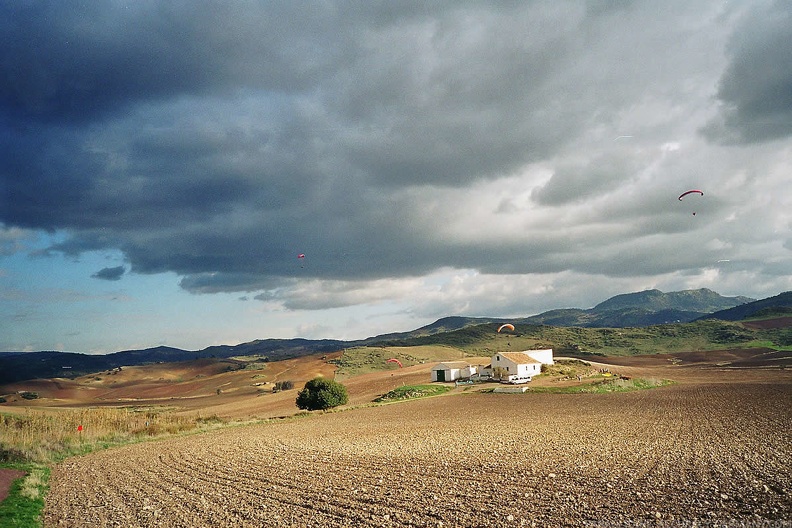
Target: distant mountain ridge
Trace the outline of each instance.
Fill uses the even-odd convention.
[[[728,297],[722,296],[709,289],[700,289],[665,293],[655,289],[632,293],[616,295],[590,309],[571,308],[550,310],[537,315],[519,318],[447,317],[414,331],[417,336],[455,330],[474,324],[505,322],[525,324],[541,324],[555,326],[575,326],[591,328],[603,328],[643,327],[660,324],[690,322],[718,311],[736,307],[756,300],[745,296]]]
[[[707,288],[664,293],[656,289],[647,290],[640,292],[617,295],[596,305],[592,310],[596,313],[615,310],[623,310],[629,308],[639,308],[644,310],[657,312],[666,310],[709,313],[727,309],[743,304],[755,301],[755,299],[741,296],[733,297],[725,297]]]
[[[700,319],[717,319],[729,321],[736,321],[755,316],[763,312],[767,313],[772,311],[776,311],[780,313],[788,313],[792,307],[792,291],[788,291],[772,297],[743,304],[702,316]]]
[[[71,377],[126,366],[190,360],[203,358],[260,355],[272,360],[284,359],[356,346],[374,345],[395,340],[419,337],[458,330],[475,325],[510,322],[516,324],[600,328],[640,327],[669,323],[684,323],[707,317],[716,317],[720,313],[740,318],[739,313],[753,313],[769,306],[777,306],[778,300],[756,301],[746,297],[724,297],[708,289],[665,293],[655,289],[614,296],[590,309],[559,309],[528,317],[504,319],[500,318],[449,316],[412,331],[386,334],[355,341],[294,339],[264,339],[236,345],[213,346],[197,351],[190,351],[163,346],[140,350],[131,350],[102,355],[92,355],[70,352],[0,352],[0,384],[35,378]],[[757,309],[749,312],[734,311],[750,304],[756,304]],[[777,297],[792,303],[792,291]]]

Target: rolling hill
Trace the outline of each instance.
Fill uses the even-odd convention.
[[[407,332],[386,334],[355,341],[292,339],[264,339],[236,345],[213,346],[197,351],[190,351],[164,346],[146,349],[124,351],[103,355],[93,355],[70,352],[14,352],[0,353],[0,384],[35,378],[74,377],[119,367],[210,358],[228,358],[236,356],[259,356],[268,360],[279,360],[319,353],[326,353],[356,346],[369,346],[388,343],[409,345],[441,342],[445,340],[454,341],[454,345],[473,347],[489,338],[493,330],[487,325],[508,322],[524,327],[564,327],[597,329],[620,328],[638,328],[656,325],[690,322],[706,316],[715,317],[711,312],[739,315],[740,311],[730,312],[724,308],[735,310],[751,305],[757,309],[744,313],[751,313],[778,304],[778,300],[754,301],[746,297],[724,297],[708,289],[667,293],[651,290],[614,296],[590,309],[571,309],[553,310],[534,316],[511,319],[455,316],[442,318],[429,325]],[[589,350],[613,341],[599,337],[583,339],[573,330],[568,330],[563,337],[548,331],[546,336],[536,338],[537,342],[552,342],[558,348],[572,350],[580,349]],[[792,293],[776,296],[788,300]]]
[[[717,319],[731,321],[736,321],[763,314],[781,314],[792,315],[792,291],[788,291],[780,294],[776,296],[735,306],[727,309],[723,309],[701,317],[701,319]]]

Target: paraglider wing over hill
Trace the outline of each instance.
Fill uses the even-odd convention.
[[[514,332],[515,328],[512,324],[508,323],[507,323],[500,326],[497,331],[499,334],[502,330],[507,329]]]

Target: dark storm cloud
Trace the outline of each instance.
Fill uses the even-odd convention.
[[[787,1],[775,1],[765,8],[753,10],[747,14],[732,36],[728,49],[730,63],[719,83],[718,98],[725,104],[720,120],[709,125],[705,130],[712,137],[727,142],[754,143],[792,136],[792,5]]]
[[[694,230],[668,211],[689,168],[691,154],[676,164],[658,147],[679,131],[664,114],[669,107],[686,119],[699,102],[697,87],[709,98],[720,70],[710,73],[710,42],[699,36],[716,30],[697,18],[701,9],[694,4],[604,1],[583,3],[535,2],[250,2],[12,3],[0,8],[0,74],[9,81],[0,85],[0,220],[5,226],[60,231],[66,236],[48,249],[71,255],[102,249],[120,249],[132,273],[176,272],[185,290],[197,293],[265,291],[258,299],[283,298],[276,285],[319,279],[373,281],[385,277],[417,277],[441,268],[468,268],[493,273],[549,273],[570,269],[625,276],[638,265],[636,258],[615,264],[608,260],[625,238]],[[723,79],[722,97],[740,107],[756,87],[735,88],[744,49],[752,49],[756,35],[734,45],[732,70]],[[509,214],[483,215],[496,182],[511,178],[516,181],[508,196],[492,196],[492,211],[508,201]],[[774,44],[786,38],[780,25],[767,39]],[[628,143],[613,143],[614,136],[636,134]],[[461,228],[469,215],[480,215],[469,229]],[[546,178],[523,176],[535,169],[551,175]],[[650,269],[667,271],[671,264],[658,261]],[[496,237],[506,226],[520,236]],[[640,257],[651,260],[649,248]]]
[[[51,2],[8,2],[0,10],[0,47],[3,53],[0,70],[4,80],[0,89],[0,106],[3,115],[20,120],[47,122],[82,122],[120,111],[136,102],[166,99],[176,96],[231,92],[243,89],[272,90],[301,90],[328,73],[336,41],[324,41],[321,35],[332,28],[334,12],[319,4],[302,5],[286,2],[263,5],[257,2],[202,2],[198,4],[150,1],[129,3],[55,1]],[[288,33],[294,40],[281,38]]]
[[[3,45],[11,52],[3,66],[12,82],[0,96],[0,111],[24,126],[2,136],[3,217],[11,225],[72,231],[73,237],[53,248],[71,254],[116,246],[129,256],[134,272],[150,273],[171,270],[184,274],[211,272],[289,274],[294,252],[309,251],[324,258],[325,268],[314,265],[309,273],[349,275],[375,269],[385,273],[415,273],[440,264],[440,253],[399,227],[401,211],[382,197],[383,190],[428,183],[454,186],[508,172],[527,160],[541,158],[569,133],[568,125],[527,126],[521,116],[544,122],[547,89],[529,90],[566,51],[559,41],[539,33],[545,17],[562,22],[564,14],[495,13],[480,7],[465,10],[440,7],[441,21],[393,9],[346,8],[346,13],[290,11],[283,3],[269,11],[258,4],[206,5],[202,11],[149,3],[114,12],[108,5],[8,9]],[[513,40],[525,23],[536,29],[541,44]],[[490,44],[480,32],[478,16],[486,23],[485,33],[506,32]],[[365,255],[357,260],[333,258],[344,252]],[[350,51],[346,36],[355,36],[357,49]],[[34,46],[28,35],[42,36]],[[331,50],[347,50],[343,58]]]
[[[639,166],[630,160],[622,156],[604,156],[582,165],[573,165],[569,164],[559,167],[548,182],[543,186],[535,188],[531,197],[541,204],[552,205],[558,205],[573,202],[581,202],[612,191],[634,176]]]
[[[118,266],[116,267],[110,267],[104,268],[95,273],[91,275],[93,279],[94,278],[104,280],[112,281],[116,281],[120,280],[126,271],[125,266]]]

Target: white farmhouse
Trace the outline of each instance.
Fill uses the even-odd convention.
[[[506,352],[493,355],[491,365],[493,376],[499,379],[504,379],[513,376],[519,378],[531,378],[541,373],[541,364],[553,364],[553,349],[543,349],[541,350],[528,350],[520,352]]]
[[[466,362],[462,361],[451,361],[440,363],[431,369],[431,381],[435,382],[447,382],[454,381],[458,379],[469,378],[477,373],[477,367]]]

